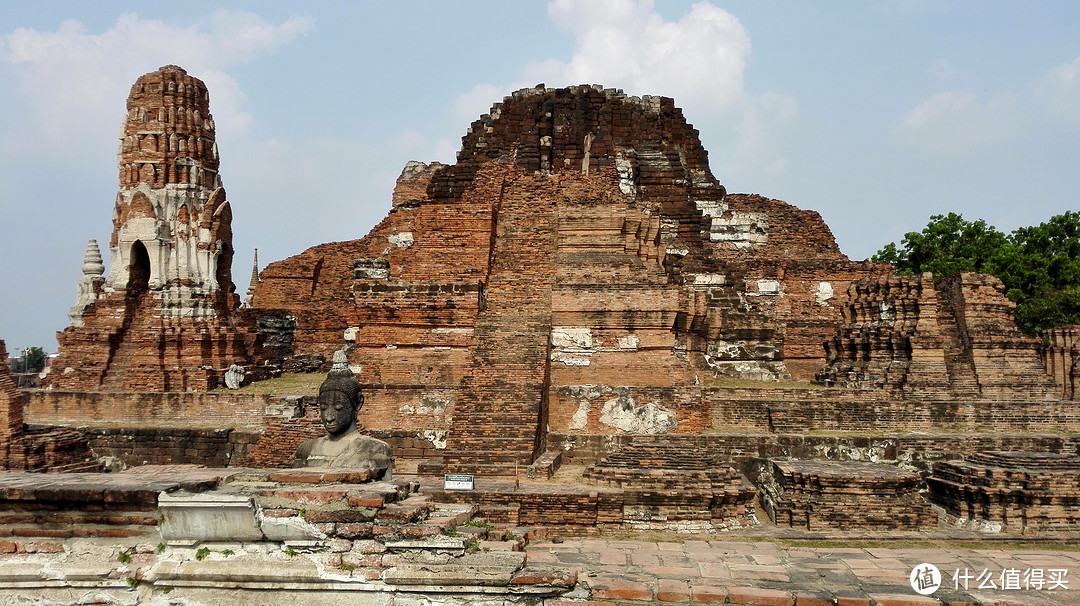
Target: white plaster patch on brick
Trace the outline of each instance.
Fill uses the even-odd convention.
[[[881,301],[879,306],[881,323],[887,325],[891,325],[895,323],[896,313],[894,305],[887,301]]]
[[[757,246],[766,244],[768,240],[768,219],[766,213],[735,211],[728,214],[729,206],[723,202],[707,200],[695,200],[695,205],[702,214],[711,218],[709,239],[714,242],[730,242],[740,249],[747,249]]]
[[[358,376],[362,374],[363,365],[359,364],[349,364],[348,367],[353,374]]]
[[[668,246],[666,250],[666,255],[679,256],[685,256],[689,254],[689,249],[685,247]]]
[[[816,302],[820,305],[828,307],[829,305],[828,301],[834,297],[834,290],[830,282],[819,282],[814,288],[813,292]]]
[[[553,347],[563,348],[593,349],[593,344],[591,330],[589,327],[552,326],[551,337],[551,343]]]
[[[728,209],[728,205],[722,202],[707,200],[695,200],[695,206],[703,215],[715,218],[721,217]]]
[[[435,430],[429,429],[420,431],[417,435],[418,438],[426,439],[432,443],[435,449],[442,450],[446,448],[447,434],[447,430]]]
[[[640,346],[640,339],[635,335],[629,335],[618,338],[618,348],[624,350],[637,350]]]
[[[692,277],[694,285],[721,285],[726,283],[726,276],[723,274],[707,273],[701,274],[688,274]]]
[[[422,394],[420,397],[417,412],[421,414],[431,414],[436,416],[444,414],[452,399],[452,395],[448,392],[442,391],[434,391],[434,392]]]
[[[609,399],[604,405],[601,411],[600,422],[615,429],[617,433],[640,434],[659,434],[668,432],[677,425],[676,412],[653,402],[647,403],[641,406],[636,406],[632,397],[627,395]]]
[[[390,275],[390,266],[387,258],[361,258],[354,261],[354,277],[358,279],[388,279]]]
[[[388,238],[389,243],[395,247],[400,248],[408,248],[412,246],[414,242],[414,238],[412,232],[401,232],[390,235]]]
[[[637,194],[637,188],[634,179],[634,168],[632,163],[629,159],[625,158],[621,152],[616,154],[615,163],[616,169],[619,179],[619,188],[622,194],[633,196]]]
[[[561,362],[568,366],[587,366],[591,364],[590,357],[596,352],[590,327],[557,326],[552,328],[550,337],[552,345],[551,361],[556,362]]]
[[[346,342],[355,342],[360,327],[349,327],[344,331],[343,338]]]
[[[581,400],[577,410],[574,414],[568,426],[569,429],[578,430],[582,430],[587,427],[588,415],[591,410],[591,401],[587,400]]]
[[[781,294],[781,285],[779,281],[770,279],[760,279],[756,281],[757,293],[747,293],[751,294],[771,296],[775,296]]]

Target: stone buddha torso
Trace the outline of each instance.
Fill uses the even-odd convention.
[[[325,467],[363,469],[372,469],[376,471],[374,479],[389,480],[392,476],[393,449],[385,442],[362,434],[357,430],[356,416],[363,402],[363,396],[360,390],[359,383],[348,368],[344,353],[339,351],[334,355],[334,366],[320,387],[318,399],[321,418],[328,435],[306,441],[297,449],[295,461],[295,467]]]

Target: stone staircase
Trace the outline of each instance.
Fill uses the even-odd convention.
[[[943,351],[945,365],[948,376],[948,383],[955,394],[971,397],[977,397],[980,393],[980,387],[969,345],[965,343],[956,319],[956,315],[953,306],[946,293],[938,291],[937,296],[938,303],[937,322],[943,337]]]
[[[549,336],[551,329],[551,290],[555,280],[557,225],[555,205],[544,200],[544,193],[526,187],[514,189],[500,207],[485,306],[478,317],[471,350],[472,359],[463,379],[461,395],[454,412],[454,426],[449,436],[443,466],[447,473],[513,474],[515,467],[522,472],[531,464],[542,449],[546,409],[546,387],[549,381]]]

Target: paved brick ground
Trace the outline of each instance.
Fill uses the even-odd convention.
[[[894,548],[848,548],[792,547],[765,541],[686,540],[682,543],[594,539],[588,538],[530,544],[527,549],[530,564],[570,568],[579,572],[579,588],[559,602],[567,604],[580,600],[602,604],[688,602],[709,603],[754,604],[765,606],[926,606],[974,604],[1055,606],[1080,605],[1080,552],[1044,549]],[[910,586],[911,569],[922,563],[934,564],[942,572],[942,586],[930,597],[919,596]],[[1037,570],[1042,572],[1042,589],[1037,589],[1039,578]],[[1060,582],[1050,582],[1052,573]],[[1050,570],[1065,570],[1064,575]]]

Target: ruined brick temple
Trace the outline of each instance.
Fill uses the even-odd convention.
[[[698,135],[669,97],[633,97],[596,86],[524,89],[507,97],[470,126],[454,165],[408,163],[399,176],[387,217],[359,240],[321,244],[255,272],[242,309],[232,281],[232,213],[221,183],[207,88],[176,66],[139,77],[129,97],[119,152],[120,179],[107,272],[97,243],[88,245],[70,326],[59,334],[60,356],[41,390],[25,392],[25,416],[39,425],[81,432],[94,452],[119,467],[149,463],[207,463],[224,466],[288,467],[296,446],[319,433],[317,411],[300,400],[216,390],[233,364],[257,379],[297,368],[315,369],[343,347],[366,395],[359,422],[423,475],[552,476],[564,462],[588,465],[580,480],[595,490],[506,494],[441,494],[445,501],[472,499],[491,514],[521,524],[733,527],[752,522],[756,495],[777,523],[806,529],[839,528],[916,529],[937,524],[935,505],[959,526],[985,522],[1019,532],[1077,528],[1080,516],[1065,512],[1067,498],[1027,511],[1023,500],[992,504],[971,475],[1038,462],[1027,475],[1038,497],[1067,484],[1080,440],[1076,327],[1055,328],[1043,342],[1018,332],[1000,282],[989,275],[897,276],[889,265],[847,259],[819,214],[758,195],[729,194],[711,171]],[[973,463],[941,465],[968,456]]]
[[[63,390],[183,391],[218,387],[222,370],[235,361],[253,363],[254,333],[237,314],[238,300],[232,281],[232,212],[218,171],[219,159],[206,85],[177,66],[167,66],[138,78],[129,95],[118,148],[119,188],[113,212],[113,230],[109,246],[109,274],[105,276],[97,241],[89,243],[75,305],[69,313],[73,325],[58,335],[61,354],[54,373],[45,379],[48,387]]]

